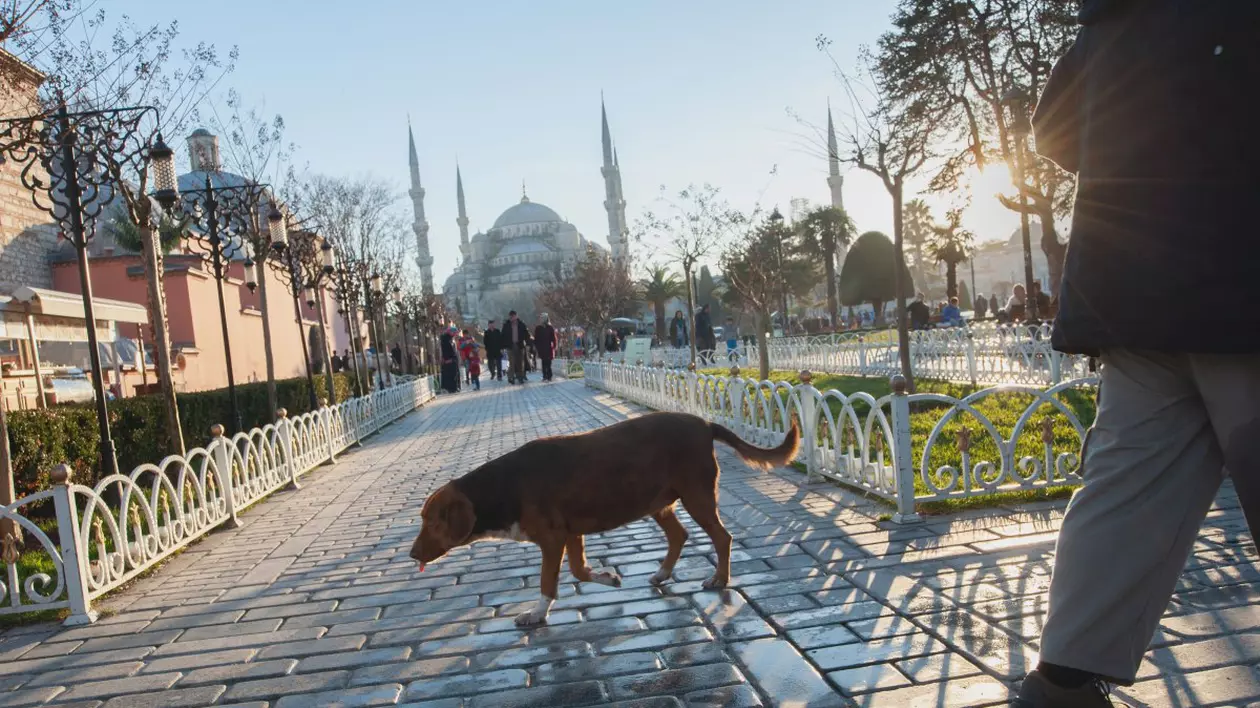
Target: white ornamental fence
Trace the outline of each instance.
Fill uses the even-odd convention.
[[[796,461],[814,481],[824,477],[893,503],[898,511],[892,518],[899,523],[919,522],[918,504],[1079,483],[1079,449],[1086,430],[1065,394],[1076,389],[1096,386],[1096,378],[1072,379],[1047,388],[1012,384],[979,390],[961,399],[936,393],[907,393],[904,377],[892,376],[893,393],[877,398],[863,392],[847,395],[835,390],[821,391],[810,385],[811,372],[803,371],[799,385],[742,378],[738,376],[711,376],[664,367],[628,366],[587,361],[584,365],[585,384],[657,410],[687,412],[721,424],[756,445],[771,446],[781,443],[791,417],[800,420],[802,444]],[[1005,431],[984,410],[1008,410],[1012,394],[1028,401]],[[990,398],[1007,397],[988,406]]]
[[[966,326],[914,331],[910,333],[911,366],[915,376],[971,384],[1021,383],[1046,386],[1089,375],[1087,358],[1055,352],[1050,345],[1051,326],[998,325],[993,323],[974,323]],[[893,376],[900,372],[899,351],[895,329],[806,337],[773,338],[768,342],[771,369],[802,370],[834,374],[865,376]],[[742,367],[758,366],[757,345],[741,345],[730,351],[719,342],[718,349],[698,352],[697,367],[738,365]],[[674,368],[686,368],[691,361],[688,348],[659,348],[652,350],[652,362]]]
[[[68,465],[60,465],[52,474],[53,487],[0,507],[0,517],[20,526],[32,551],[24,562],[13,534],[0,541],[0,615],[68,608],[67,625],[89,624],[97,618],[91,603],[221,525],[239,526],[238,514],[281,487],[300,488],[301,477],[324,462],[335,462],[337,454],[433,398],[437,389],[431,378],[402,379],[395,386],[291,418],[281,409],[276,423],[226,437],[221,426],[215,425],[209,445],[140,466],[127,475],[117,474],[101,479],[93,488],[73,483]],[[51,500],[56,511],[56,532],[46,532],[24,512]]]

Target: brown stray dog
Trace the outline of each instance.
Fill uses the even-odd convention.
[[[653,413],[580,435],[537,439],[442,486],[427,499],[422,510],[422,527],[409,553],[421,568],[459,546],[488,538],[535,542],[542,550],[541,597],[536,608],[517,617],[518,627],[544,623],[556,597],[559,571],[567,547],[570,569],[576,580],[620,587],[621,579],[613,570],[593,571],[586,563],[583,535],[604,532],[651,515],[668,538],[668,551],[652,581],[656,585],[670,578],[688,535],[673,511],[678,500],[711,539],[718,559],[716,573],[703,584],[709,588],[725,587],[729,581],[731,537],[719,518],[717,507],[719,469],[713,447],[715,439],[732,447],[747,463],[762,469],[783,465],[795,456],[800,440],[795,419],[781,446],[767,450],[746,443],[729,429],[685,413]]]

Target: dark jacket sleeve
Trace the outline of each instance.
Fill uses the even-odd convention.
[[[1082,36],[1087,30],[1078,35],[1077,40],[1055,66],[1041,95],[1032,118],[1036,150],[1041,155],[1053,161],[1066,171],[1074,173],[1078,172],[1080,164],[1080,144],[1082,124],[1082,83],[1085,60]]]

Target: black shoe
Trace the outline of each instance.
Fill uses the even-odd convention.
[[[1130,708],[1129,704],[1111,700],[1110,695],[1110,686],[1101,680],[1096,680],[1074,689],[1066,689],[1053,683],[1038,671],[1034,670],[1028,674],[1023,683],[1018,697],[1012,704],[1012,708]]]

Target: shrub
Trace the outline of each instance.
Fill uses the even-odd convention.
[[[60,404],[46,409],[8,412],[7,418],[17,497],[21,497],[47,488],[52,468],[64,462],[73,468],[76,482],[91,486],[101,479],[99,432],[93,403]],[[165,421],[160,396],[148,395],[114,401],[109,407],[110,425],[121,473],[128,473],[135,467],[146,462],[157,463],[167,455]],[[218,422],[235,433],[229,406],[230,398],[226,389],[179,394],[178,401],[185,445],[188,449],[205,446],[209,440],[211,427]],[[260,427],[272,421],[274,412],[268,410],[266,383],[252,383],[236,386],[245,429]],[[306,377],[276,381],[278,404],[293,416],[311,410]],[[333,374],[338,401],[344,401],[358,392],[351,374]],[[326,384],[323,375],[314,377],[318,399],[326,398]]]

